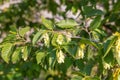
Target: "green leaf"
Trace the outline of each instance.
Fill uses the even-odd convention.
[[[56,25],[61,28],[73,28],[73,27],[78,25],[78,24],[75,20],[69,19],[65,20],[63,20],[57,23]]]
[[[119,0],[114,4],[113,9],[114,14],[115,13],[119,13],[120,7],[120,1]]]
[[[0,48],[2,48],[4,46],[0,44]]]
[[[25,62],[27,60],[29,55],[31,51],[31,47],[27,46],[25,46],[24,48],[23,46],[22,54],[23,52],[22,57],[24,60]]]
[[[35,43],[39,40],[42,35],[44,31],[41,30],[35,34],[32,41],[33,45],[35,45]]]
[[[104,31],[99,29],[95,29],[95,31],[103,36],[107,36],[107,35]]]
[[[66,73],[68,69],[72,66],[73,60],[73,59],[69,57],[65,57],[65,60],[63,61],[66,61],[58,66],[63,66],[59,68],[64,72],[62,73]],[[66,63],[67,63],[67,64],[66,65]],[[64,68],[63,69],[63,67],[64,67]]]
[[[53,26],[54,26],[52,22],[53,21],[48,20],[43,17],[42,18],[42,23],[46,28],[51,30],[52,28],[53,30]]]
[[[74,6],[73,5],[72,10],[73,14],[77,13],[78,9],[78,7]]]
[[[30,29],[30,27],[23,27],[25,28],[20,28],[19,31],[20,36],[24,37],[27,31],[28,32]]]
[[[120,73],[118,76],[118,80],[120,80]]]
[[[10,28],[10,32],[13,32],[11,33],[15,34],[17,33],[17,29],[15,24],[13,25],[11,25]]]
[[[97,77],[93,77],[87,76],[86,77],[81,80],[101,80]]]
[[[4,38],[3,42],[14,42],[16,39],[16,34],[9,34]]]
[[[84,61],[83,59],[78,59],[75,61],[75,65],[79,68],[82,73],[83,71],[85,66]],[[84,76],[84,74],[80,74],[80,76]],[[79,74],[79,73],[78,72],[78,74]]]
[[[6,63],[9,63],[10,57],[12,53],[13,46],[12,43],[8,43],[4,44],[1,52],[1,56]]]
[[[56,60],[56,50],[53,49],[55,48],[50,47],[52,48],[49,48],[47,52],[48,52],[47,55],[48,53],[47,57],[48,61],[48,65],[49,69],[54,69],[55,64]]]
[[[86,58],[89,59],[87,60],[94,59],[94,54],[95,54],[93,49],[90,48],[93,46],[87,46],[87,47],[86,51],[87,49],[85,56],[86,54]],[[99,48],[101,48],[100,46]]]
[[[15,63],[19,61],[21,57],[21,48],[17,48],[14,52],[12,56],[12,62]]]
[[[69,45],[71,46],[63,46],[63,47],[67,53],[68,53],[72,56],[74,57],[77,51],[77,46],[73,45]]]
[[[91,23],[90,26],[90,30],[93,30],[99,27],[101,23],[101,16],[97,16]]]
[[[111,51],[110,49],[109,54],[106,55],[104,59],[105,62],[111,65],[112,65],[116,64],[113,62],[115,62],[115,58],[112,50]]]
[[[36,55],[37,64],[41,63],[41,60],[45,57],[45,53],[43,52],[38,52]]]
[[[83,71],[86,75],[90,75],[93,67],[95,63],[94,62],[93,60],[88,60],[90,61],[87,61],[86,65],[84,67],[84,71]]]
[[[71,79],[72,80],[82,80],[82,77],[80,76],[76,76]]]
[[[84,15],[86,15],[88,17],[100,15],[103,15],[104,14],[103,11],[102,11],[98,9],[93,9],[93,7],[91,6],[85,6],[83,7],[84,11],[83,9],[84,13],[83,11]]]
[[[104,56],[102,57],[105,57],[109,52],[117,38],[114,36],[109,37],[105,42],[104,45]]]
[[[98,47],[94,42],[89,40],[90,39],[83,38],[79,41],[82,43],[88,44],[93,46],[99,49]]]
[[[96,41],[100,41],[100,34],[95,31],[91,31],[92,35],[92,39],[94,39]]]

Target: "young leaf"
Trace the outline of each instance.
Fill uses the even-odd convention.
[[[14,52],[12,56],[12,62],[15,63],[20,60],[21,56],[21,49],[19,48],[17,48]]]
[[[38,52],[36,55],[37,64],[41,63],[41,60],[45,57],[45,53],[43,52]]]
[[[117,62],[120,66],[120,58],[119,57],[115,57],[117,61]]]
[[[53,46],[57,46],[57,43],[56,42],[58,34],[54,34],[51,42]]]
[[[99,27],[101,23],[101,16],[97,16],[91,23],[90,26],[90,30],[93,30]]]
[[[42,23],[46,28],[51,30],[52,28],[53,30],[53,23],[49,20],[48,20],[43,17],[42,18]]]
[[[20,29],[19,28],[19,32],[20,36],[24,37],[27,31],[28,32],[30,29],[30,27],[25,27]]]
[[[23,48],[22,53],[23,53],[22,57],[24,60],[25,61],[26,61],[31,51],[31,47],[27,46],[26,46],[24,47]]]
[[[61,28],[73,28],[73,27],[78,25],[78,24],[75,20],[69,19],[67,20],[63,20],[57,23],[56,25]]]
[[[34,46],[35,44],[39,39],[42,35],[43,31],[40,31],[38,32],[34,35],[32,42]]]
[[[98,41],[100,41],[100,34],[95,31],[91,31],[93,40]]]
[[[6,63],[9,63],[10,58],[12,51],[13,47],[12,43],[8,43],[4,44],[1,52],[1,56]]]

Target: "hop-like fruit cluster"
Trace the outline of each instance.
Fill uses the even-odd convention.
[[[45,33],[43,36],[45,46],[49,47],[49,37],[48,33]]]
[[[56,42],[60,45],[62,45],[64,40],[64,38],[62,34],[58,35]]]
[[[111,65],[105,62],[103,64],[105,69],[110,69]]]
[[[116,37],[117,35],[117,39],[115,45],[115,52],[116,50],[115,57],[116,57],[120,58],[120,33],[116,32],[115,35]]]
[[[120,68],[116,68],[113,72],[113,80],[119,80],[118,77],[120,73]]]
[[[62,51],[61,49],[60,51],[56,53],[56,55],[58,63],[64,63],[64,61],[65,57],[63,52]]]
[[[83,59],[84,58],[84,54],[85,44],[80,44],[80,46],[79,46],[76,54],[76,58],[79,59]]]

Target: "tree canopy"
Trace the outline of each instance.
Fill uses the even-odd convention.
[[[119,80],[120,78],[120,21],[120,0],[0,0],[0,79],[3,80]]]

